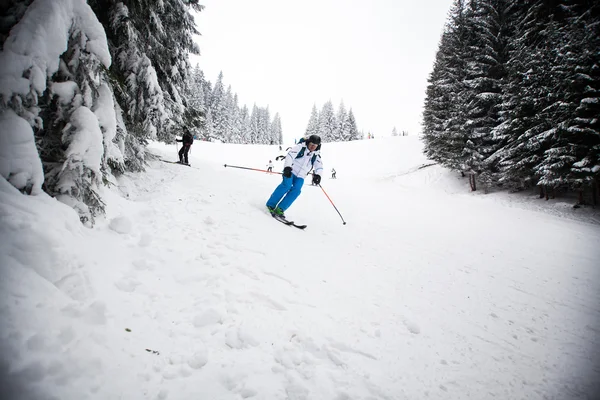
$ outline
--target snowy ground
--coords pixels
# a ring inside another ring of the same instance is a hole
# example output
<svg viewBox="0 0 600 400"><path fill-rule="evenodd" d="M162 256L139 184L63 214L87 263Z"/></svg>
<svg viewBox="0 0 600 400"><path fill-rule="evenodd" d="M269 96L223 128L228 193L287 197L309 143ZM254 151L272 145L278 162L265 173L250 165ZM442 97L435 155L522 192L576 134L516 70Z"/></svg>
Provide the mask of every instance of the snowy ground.
<svg viewBox="0 0 600 400"><path fill-rule="evenodd" d="M591 210L562 207L558 216L555 203L524 196L470 194L464 181L437 166L420 167L426 164L415 136L323 145L325 170L337 169L337 181L325 176L322 185L347 222L346 226L320 188L308 186L287 213L289 218L309 225L305 232L278 223L268 216L263 205L281 178L277 175L223 167L224 163L263 169L279 154L278 147L195 143L190 158L193 168L153 161L145 174L124 177L106 193L108 215L91 230L81 226L74 212L51 198L22 196L0 179L0 303L3 394L12 399L464 399L591 399L600 392L600 224ZM175 160L176 147L153 144L151 152Z"/></svg>

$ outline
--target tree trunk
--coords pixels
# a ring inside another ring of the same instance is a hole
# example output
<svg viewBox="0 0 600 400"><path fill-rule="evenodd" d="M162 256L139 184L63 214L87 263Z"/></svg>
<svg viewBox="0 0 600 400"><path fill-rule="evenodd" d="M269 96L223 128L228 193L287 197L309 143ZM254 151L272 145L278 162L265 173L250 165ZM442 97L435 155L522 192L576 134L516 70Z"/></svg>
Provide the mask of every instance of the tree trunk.
<svg viewBox="0 0 600 400"><path fill-rule="evenodd" d="M475 174L471 173L470 175L469 173L469 180L471 188L472 191L476 191L476 178Z"/></svg>
<svg viewBox="0 0 600 400"><path fill-rule="evenodd" d="M600 196L600 185L599 183L600 179L600 175L593 180L592 187L592 197L593 205L595 208L598 204L598 200Z"/></svg>
<svg viewBox="0 0 600 400"><path fill-rule="evenodd" d="M544 196L544 188L543 186L539 186L539 197L540 199L544 198L545 194Z"/></svg>

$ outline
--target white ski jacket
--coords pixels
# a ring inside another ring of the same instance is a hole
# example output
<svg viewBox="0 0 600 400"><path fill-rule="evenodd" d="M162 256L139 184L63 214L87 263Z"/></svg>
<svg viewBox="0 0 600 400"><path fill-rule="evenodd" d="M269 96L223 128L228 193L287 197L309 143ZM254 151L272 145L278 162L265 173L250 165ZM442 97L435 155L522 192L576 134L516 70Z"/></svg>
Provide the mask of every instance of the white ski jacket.
<svg viewBox="0 0 600 400"><path fill-rule="evenodd" d="M292 147L285 158L284 167L291 167L294 175L300 178L304 179L313 167L314 169L313 174L322 175L323 167L319 150L315 150L314 152L310 152L306 146L306 142L303 142ZM314 157L314 163L312 162Z"/></svg>

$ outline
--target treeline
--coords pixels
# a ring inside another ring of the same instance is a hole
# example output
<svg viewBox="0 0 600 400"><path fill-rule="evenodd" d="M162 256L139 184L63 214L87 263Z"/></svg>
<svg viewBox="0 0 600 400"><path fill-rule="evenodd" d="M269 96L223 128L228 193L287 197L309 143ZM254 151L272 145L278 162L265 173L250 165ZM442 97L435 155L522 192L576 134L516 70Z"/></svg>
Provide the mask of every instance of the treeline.
<svg viewBox="0 0 600 400"><path fill-rule="evenodd" d="M213 87L210 81L206 80L202 70L197 65L192 72L190 86L191 94L190 105L193 109L199 111L201 117L192 124L198 128L194 131L205 140L217 140L228 143L261 144L282 144L283 138L280 116L277 112L271 120L269 108L254 105L251 112L245 104L240 108L237 94L232 92L231 86L224 90L223 73L220 73Z"/></svg>
<svg viewBox="0 0 600 400"><path fill-rule="evenodd" d="M487 188L494 187L518 190L539 186L542 195L551 196L558 191L578 191L580 202L590 199L597 204L600 177L600 8L595 1L553 1L531 0L517 2L505 0L456 0L442 35L426 94L423 117L423 137L427 156L445 166L469 175L472 191L480 184Z"/></svg>
<svg viewBox="0 0 600 400"><path fill-rule="evenodd" d="M2 135L10 135L2 154L13 160L4 162L1 175L24 193L35 193L39 188L76 209L83 223L92 225L96 216L104 213L101 186L115 184L114 177L127 171L143 171L148 157L146 146L151 139L170 143L187 126L204 139L241 143L281 143L281 123L277 114L271 121L268 108L240 108L230 88L224 90L221 74L214 86L205 80L199 68L192 68L188 60L189 54L200 54L192 36L198 34L192 12L200 12L204 7L195 0L73 0L61 2L54 0L9 0L0 5L0 52L2 89L0 93L0 127ZM27 161L16 160L25 154Z"/></svg>
<svg viewBox="0 0 600 400"><path fill-rule="evenodd" d="M332 102L328 101L323 106L320 112L317 110L316 103L313 107L305 133L307 137L314 134L319 135L323 141L328 142L359 140L363 138L363 134L358 132L354 115L351 108L347 112L342 100L337 112L334 109Z"/></svg>

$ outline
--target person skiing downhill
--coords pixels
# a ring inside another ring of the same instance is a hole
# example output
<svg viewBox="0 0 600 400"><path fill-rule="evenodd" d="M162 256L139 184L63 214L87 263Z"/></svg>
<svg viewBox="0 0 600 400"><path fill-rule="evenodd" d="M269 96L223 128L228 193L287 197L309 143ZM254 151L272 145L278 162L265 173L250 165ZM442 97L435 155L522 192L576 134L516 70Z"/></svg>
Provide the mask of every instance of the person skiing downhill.
<svg viewBox="0 0 600 400"><path fill-rule="evenodd" d="M179 151L178 156L179 154L179 162L182 164L189 164L188 159L188 153L190 149L193 142L193 137L188 128L184 128L184 133L181 140L176 138L176 142L182 142L182 147Z"/></svg>
<svg viewBox="0 0 600 400"><path fill-rule="evenodd" d="M272 160L269 160L269 162L267 166L267 170L268 172L272 172L273 168L274 164L273 166Z"/></svg>
<svg viewBox="0 0 600 400"><path fill-rule="evenodd" d="M320 154L321 138L317 135L312 135L305 141L302 139L294 146L289 151L285 157L282 182L276 188L266 203L267 209L273 214L285 218L284 212L288 209L300 194L305 179L311 168L314 168L313 175L313 180L316 184L320 184L323 167Z"/></svg>

